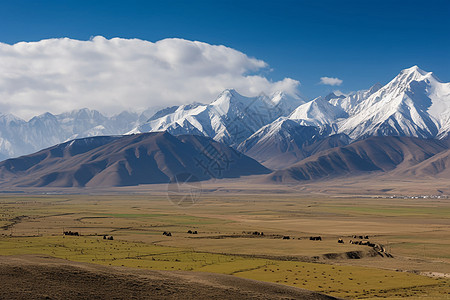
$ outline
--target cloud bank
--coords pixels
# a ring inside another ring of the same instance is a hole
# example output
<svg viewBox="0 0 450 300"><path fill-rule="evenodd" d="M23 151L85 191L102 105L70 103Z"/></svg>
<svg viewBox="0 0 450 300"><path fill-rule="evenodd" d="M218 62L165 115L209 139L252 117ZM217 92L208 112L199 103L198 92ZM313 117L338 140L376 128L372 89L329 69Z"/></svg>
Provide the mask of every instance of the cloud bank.
<svg viewBox="0 0 450 300"><path fill-rule="evenodd" d="M340 86L343 82L344 81L338 78L328 77L321 77L320 80L320 84L327 85L336 86Z"/></svg>
<svg viewBox="0 0 450 300"><path fill-rule="evenodd" d="M98 36L88 41L80 41L67 38L42 40L37 42L23 42L12 45L0 43L0 113L12 113L24 118L48 111L55 113L86 107L110 114L114 114L126 109L139 110L154 106L165 106L190 103L194 101L203 102L211 102L223 89L232 88L245 95L252 96L262 92L269 93L280 90L292 95L297 95L299 82L289 78L273 82L261 74L269 68L264 61L249 57L243 53L228 47L181 39L166 39L154 42L136 39L124 39L118 38L108 39Z"/></svg>

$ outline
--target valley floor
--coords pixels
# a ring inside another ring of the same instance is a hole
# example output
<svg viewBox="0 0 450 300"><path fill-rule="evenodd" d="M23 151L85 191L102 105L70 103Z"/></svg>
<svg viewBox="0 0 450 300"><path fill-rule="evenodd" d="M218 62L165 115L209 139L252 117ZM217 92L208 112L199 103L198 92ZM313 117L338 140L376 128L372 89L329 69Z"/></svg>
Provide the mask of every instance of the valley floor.
<svg viewBox="0 0 450 300"><path fill-rule="evenodd" d="M443 197L424 198L402 197L391 198L390 192L362 197L326 193L327 187L311 186L289 186L229 184L224 181L202 183L202 190L193 206L176 205L168 199L167 187L161 185L112 189L108 191L83 190L83 194L62 194L59 190L39 190L48 194L26 193L0 195L0 254L9 258L0 257L1 280L14 280L14 276L8 276L16 267L7 264L15 261L45 275L50 271L31 265L50 259L52 267L59 266L64 269L69 261L83 263L83 268L100 268L102 275L109 276L115 272L149 272L149 276L167 276L189 281L191 286L199 286L198 282L214 277L200 274L214 273L278 284L255 288L244 285L242 292L249 297L262 289L270 295L272 289L283 289L280 285L295 287L285 293L307 293L302 288L341 298L358 299L386 298L393 299L450 299L450 199ZM350 244L350 240L365 240L382 247L382 250L364 245ZM232 280L218 275L214 285L225 280L224 287ZM62 236L63 231L79 232L80 236ZM320 236L322 241L310 241L310 236ZM161 294L161 298L169 298L176 294ZM6 285L1 285L0 296L6 291ZM104 235L113 236L114 240L103 239ZM53 294L52 298L61 298L63 294ZM170 275L158 271L176 272ZM71 193L81 192L74 190L64 190ZM148 284L138 281L137 286ZM176 290L185 293L182 287ZM344 244L336 242L341 238ZM360 235L369 237L360 239Z"/></svg>

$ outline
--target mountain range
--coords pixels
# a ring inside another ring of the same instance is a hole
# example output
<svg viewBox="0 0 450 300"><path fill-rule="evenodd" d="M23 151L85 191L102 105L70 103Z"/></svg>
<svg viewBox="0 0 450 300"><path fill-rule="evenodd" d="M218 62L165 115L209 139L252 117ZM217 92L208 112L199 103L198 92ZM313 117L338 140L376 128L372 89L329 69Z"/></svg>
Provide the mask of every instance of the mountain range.
<svg viewBox="0 0 450 300"><path fill-rule="evenodd" d="M149 118L154 111L150 109L145 111L140 114L126 111L111 117L108 117L95 110L82 109L56 115L47 112L41 115L36 116L27 121L10 114L0 115L0 159L29 154L47 147L77 138L106 135L117 135L122 134L132 129Z"/></svg>
<svg viewBox="0 0 450 300"><path fill-rule="evenodd" d="M349 94L345 97L332 94L325 97L319 97L298 107L287 118L280 118L260 129L247 139L253 141L241 144L239 149L271 168L276 169L282 169L295 162L292 157L297 156L299 161L305 157L297 155L295 150L286 149L283 145L288 140L292 148L302 148L305 143L309 144L326 136L340 135L338 147L347 142L357 141L372 136L401 136L442 139L448 136L450 129L450 83L442 83L431 73L425 72L415 66L404 70L390 82L384 86L377 84L367 90ZM304 139L298 139L299 132L307 130L308 126L314 127L319 133ZM274 163L273 157L277 157ZM287 157L286 161L283 156Z"/></svg>
<svg viewBox="0 0 450 300"><path fill-rule="evenodd" d="M386 85L376 84L367 90L358 91L346 95L334 93L308 101L279 92L269 95L262 94L256 97L244 97L234 90L226 90L209 104L195 103L164 108L151 115L147 112L140 114L125 112L112 117L105 117L99 112L86 109L58 115L47 113L33 118L27 122L11 115L0 115L0 154L5 158L33 152L51 145L59 144L35 154L3 162L0 168L0 177L17 185L53 185L57 186L120 185L167 182L175 173L184 171L177 167L172 171L170 158L159 160L152 156L155 152L166 153L167 147L156 141L157 146L129 149L121 153L128 142L133 143L142 136L160 139L159 131L170 146L171 154L160 154L164 157L185 157L179 161L186 172L195 173L199 180L218 177L212 174L207 175L189 171L194 168L192 155L200 150L195 144L214 145L257 163L246 172L240 169L227 177L275 172L265 177L274 181L292 181L328 178L364 172L386 172L407 176L441 176L448 174L449 158L448 146L450 127L450 83L442 83L432 72L426 72L415 66L402 71ZM140 180L136 174L140 174L127 155L133 151L151 157L154 177ZM82 154L66 156L79 143L97 146ZM55 177L38 182L36 170L60 174ZM101 165L89 163L98 159L87 152L100 151L104 146ZM65 150L64 155L55 157L43 152L56 153L62 146ZM75 138L102 136L106 137L70 141ZM26 162L31 163L26 170L21 167ZM186 157L176 151L189 153ZM81 171L83 179L77 180ZM156 136L144 134L154 132ZM100 179L105 176L113 179ZM108 148L118 144L117 148Z"/></svg>
<svg viewBox="0 0 450 300"><path fill-rule="evenodd" d="M137 127L128 133L136 133L162 131L167 131L173 134L191 134L202 135L210 137L217 141L236 147L247 138L263 126L272 122L282 116L286 116L299 105L305 102L299 98L294 98L280 92L274 94L270 96L262 94L256 97L246 97L241 95L236 91L231 89L223 91L212 103L206 105L197 103L168 108L158 112L145 123Z"/></svg>

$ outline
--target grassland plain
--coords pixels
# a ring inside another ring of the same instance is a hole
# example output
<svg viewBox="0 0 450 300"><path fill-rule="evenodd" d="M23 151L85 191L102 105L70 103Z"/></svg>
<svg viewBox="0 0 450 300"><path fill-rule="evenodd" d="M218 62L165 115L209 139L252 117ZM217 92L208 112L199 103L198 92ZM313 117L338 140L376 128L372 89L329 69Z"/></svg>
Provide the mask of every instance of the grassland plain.
<svg viewBox="0 0 450 300"><path fill-rule="evenodd" d="M346 197L335 198L318 195L300 196L292 193L272 194L206 192L198 205L182 210L170 204L164 194L137 195L6 195L0 198L0 255L42 254L75 261L117 266L163 270L199 271L219 273L289 285L313 290L344 298L374 298L449 299L449 279L425 277L417 274L423 272L450 273L450 203L444 200L432 199L395 199L352 198ZM395 258L374 257L367 246L353 245L348 243L354 234L367 234L373 242L382 244ZM60 236L63 230L79 231L82 237ZM347 252L357 253L360 259L345 259ZM311 235L323 236L322 242L308 241ZM114 235L115 241L103 240L102 234ZM171 231L172 237L162 236L162 231ZM253 236L252 231L264 232L264 236ZM187 234L188 229L199 231L197 235ZM344 245L336 243L339 237L344 239ZM281 236L290 236L290 240L282 240Z"/></svg>

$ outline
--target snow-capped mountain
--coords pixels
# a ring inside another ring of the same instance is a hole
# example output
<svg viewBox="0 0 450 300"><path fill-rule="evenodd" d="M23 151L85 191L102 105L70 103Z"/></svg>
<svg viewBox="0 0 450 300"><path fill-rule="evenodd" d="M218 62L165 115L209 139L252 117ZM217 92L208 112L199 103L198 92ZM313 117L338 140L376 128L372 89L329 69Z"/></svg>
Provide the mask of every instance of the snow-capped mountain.
<svg viewBox="0 0 450 300"><path fill-rule="evenodd" d="M442 83L430 72L426 72L415 66L404 70L390 82L376 91L368 97L363 97L357 101L352 102L349 98L341 99L332 104L344 108L350 116L338 122L338 132L347 134L354 139L358 139L370 136L385 135L410 136L425 138L438 138L446 136L450 128L450 83Z"/></svg>
<svg viewBox="0 0 450 300"><path fill-rule="evenodd" d="M263 127L239 145L238 149L269 167L275 169L282 167L287 163L294 163L302 159L309 153L302 150L305 146L323 139L327 136L338 135L328 144L330 148L347 144L352 140L357 140L372 136L406 136L424 138L443 138L449 135L450 129L450 83L442 83L431 73L426 72L415 66L404 70L390 82L384 86L377 84L366 90L355 92L346 96L331 94L326 97L319 97L298 107L286 118L280 118Z"/></svg>
<svg viewBox="0 0 450 300"><path fill-rule="evenodd" d="M273 169L280 169L298 161L304 158L302 151L303 146L306 142L311 141L320 136L320 132L319 128L312 126L306 126L302 125L297 122L285 117L281 117L270 124L264 126L248 138L238 146L238 150L255 159L262 163L267 167Z"/></svg>
<svg viewBox="0 0 450 300"><path fill-rule="evenodd" d="M322 128L325 127L330 127L335 130L335 121L341 118L345 118L347 114L341 107L332 105L326 98L322 97L318 97L311 101L299 106L289 115L289 119L295 120L300 124L304 126L314 126Z"/></svg>
<svg viewBox="0 0 450 300"><path fill-rule="evenodd" d="M381 84L377 83L367 90L363 90L351 93L345 96L344 95L336 96L333 92L325 98L334 106L339 107L349 114L352 114L352 109L359 103L365 100L380 89L382 86Z"/></svg>
<svg viewBox="0 0 450 300"><path fill-rule="evenodd" d="M48 113L33 117L29 122L10 114L0 115L0 159L3 159L31 153L44 148L76 138L104 135L117 135L125 133L150 117L145 114L152 111L140 114L128 112L124 112L108 118L96 110L82 109L55 115Z"/></svg>
<svg viewBox="0 0 450 300"><path fill-rule="evenodd" d="M168 108L158 112L147 122L130 131L129 133L139 133L146 132L167 131L175 135L184 134L190 134L203 135L232 146L236 146L263 126L270 123L281 116L287 116L295 107L305 102L300 99L296 99L279 92L274 94L270 97L263 95L255 97L244 97L234 90L230 89L221 93L214 101L209 104L201 104L197 103Z"/></svg>
<svg viewBox="0 0 450 300"><path fill-rule="evenodd" d="M255 159L267 167L274 170L285 168L311 155L319 150L324 150L340 146L348 145L352 140L344 134L335 134L330 136L330 126L321 124L319 126L309 125L300 120L283 117L263 127L248 138L238 146L238 150Z"/></svg>

